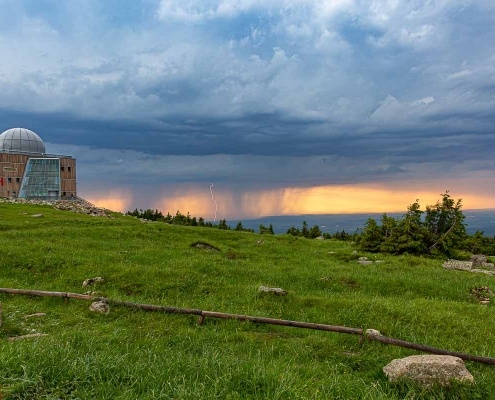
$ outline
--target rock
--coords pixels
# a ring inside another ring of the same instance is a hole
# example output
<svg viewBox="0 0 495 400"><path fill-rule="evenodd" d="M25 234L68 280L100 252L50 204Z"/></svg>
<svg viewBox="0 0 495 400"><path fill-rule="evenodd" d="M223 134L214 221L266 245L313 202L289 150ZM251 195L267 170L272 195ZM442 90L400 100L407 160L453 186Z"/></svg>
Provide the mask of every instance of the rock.
<svg viewBox="0 0 495 400"><path fill-rule="evenodd" d="M104 281L105 280L101 277L95 277L93 278L89 278L83 281L82 287L86 287L90 285L93 285L97 283L103 283Z"/></svg>
<svg viewBox="0 0 495 400"><path fill-rule="evenodd" d="M469 271L475 273L482 273L491 276L495 275L495 271L493 271L482 269L473 269Z"/></svg>
<svg viewBox="0 0 495 400"><path fill-rule="evenodd" d="M378 330L372 329L366 329L365 334L365 336L381 336L381 334Z"/></svg>
<svg viewBox="0 0 495 400"><path fill-rule="evenodd" d="M288 294L287 291L286 291L281 288L272 288L264 286L259 286L259 292L273 293L277 295L286 295Z"/></svg>
<svg viewBox="0 0 495 400"><path fill-rule="evenodd" d="M358 260L359 263L363 265L368 265L373 264L373 261L369 260L368 257L359 257ZM374 263L383 263L383 260L376 260L378 261L374 261Z"/></svg>
<svg viewBox="0 0 495 400"><path fill-rule="evenodd" d="M355 250L351 253L354 255L358 254L359 253Z"/></svg>
<svg viewBox="0 0 495 400"><path fill-rule="evenodd" d="M81 199L71 200L59 200L55 201L41 200L27 200L19 198L1 198L0 203L23 204L47 205L59 210L68 211L96 216L113 218L111 210L97 207ZM31 216L34 217L39 214L36 214ZM38 217L43 216L41 213Z"/></svg>
<svg viewBox="0 0 495 400"><path fill-rule="evenodd" d="M258 246L259 245L264 243L264 240L261 239L257 241Z"/></svg>
<svg viewBox="0 0 495 400"><path fill-rule="evenodd" d="M325 237L323 236L319 236L314 239L318 240L325 240Z"/></svg>
<svg viewBox="0 0 495 400"><path fill-rule="evenodd" d="M487 256L479 254L477 255L471 255L469 260L473 263L472 264L473 269L484 268L493 270L495 267L493 263L488 262Z"/></svg>
<svg viewBox="0 0 495 400"><path fill-rule="evenodd" d="M473 262L471 261L463 261L450 259L446 261L441 265L445 268L448 269L464 270L468 271L472 270L473 266Z"/></svg>
<svg viewBox="0 0 495 400"><path fill-rule="evenodd" d="M485 255L481 255L479 254L477 255L472 255L470 256L470 260L472 263L473 268L475 268L481 266L485 263L487 262L487 258Z"/></svg>
<svg viewBox="0 0 495 400"><path fill-rule="evenodd" d="M486 256L482 255L472 255L470 261L448 260L443 263L443 267L447 269L453 269L484 273L488 275L495 275L495 267L493 263L488 263Z"/></svg>
<svg viewBox="0 0 495 400"><path fill-rule="evenodd" d="M220 251L220 249L219 249L214 246L204 242L196 242L195 244L194 242L191 246L197 249L209 251Z"/></svg>
<svg viewBox="0 0 495 400"><path fill-rule="evenodd" d="M39 313L29 314L30 315L25 315L24 318L27 319L35 317L42 317L46 316L46 313L40 312Z"/></svg>
<svg viewBox="0 0 495 400"><path fill-rule="evenodd" d="M383 368L383 371L389 379L390 383L404 378L410 379L426 387L436 384L443 386L449 386L452 380L469 383L474 382L474 378L466 368L462 359L453 356L437 355L417 355L408 357L401 359L395 359Z"/></svg>
<svg viewBox="0 0 495 400"><path fill-rule="evenodd" d="M480 304L486 305L490 303L491 299L494 295L490 288L486 286L480 286L482 287L478 287L472 288L470 292L473 297L480 302Z"/></svg>
<svg viewBox="0 0 495 400"><path fill-rule="evenodd" d="M485 268L491 270L495 270L495 264L493 263L486 262L481 265L482 268Z"/></svg>
<svg viewBox="0 0 495 400"><path fill-rule="evenodd" d="M34 214L30 216L34 218L40 218L45 216L42 214Z"/></svg>
<svg viewBox="0 0 495 400"><path fill-rule="evenodd" d="M110 310L109 304L103 301L95 301L97 302L93 302L89 307L89 310L95 312L101 313L103 314L107 314L111 311Z"/></svg>

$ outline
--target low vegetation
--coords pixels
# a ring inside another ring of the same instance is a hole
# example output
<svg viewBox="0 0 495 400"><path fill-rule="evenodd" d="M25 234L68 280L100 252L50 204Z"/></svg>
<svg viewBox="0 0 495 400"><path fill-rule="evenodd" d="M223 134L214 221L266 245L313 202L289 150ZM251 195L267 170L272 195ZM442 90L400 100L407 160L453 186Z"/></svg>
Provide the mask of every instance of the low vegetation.
<svg viewBox="0 0 495 400"><path fill-rule="evenodd" d="M164 216L162 212L156 209L154 210L150 209L142 210L135 209L135 210L126 212L127 215L150 221L160 222L177 225L194 226L215 228L225 230L231 230L231 226L227 225L227 221L224 219L219 220L218 223L207 221L202 217L196 218L198 217L191 216L189 212L185 215L178 210L173 217L169 212ZM240 220L235 227L235 231L241 231L254 232L254 230L244 228ZM273 227L272 232L273 234Z"/></svg>
<svg viewBox="0 0 495 400"><path fill-rule="evenodd" d="M495 357L495 317L493 303L482 305L472 290L486 287L495 292L494 276L442 269L442 259L408 254L395 255L365 251L349 240L313 240L291 235L260 235L256 233L176 224L146 223L129 216L95 217L26 204L0 204L0 287L6 287L83 293L89 291L106 297L128 301L374 329L392 337L466 353ZM191 399L196 398L257 399L491 399L495 390L495 367L467 362L476 384L424 389L407 383L389 384L381 369L393 359L417 353L413 351L369 341L360 342L357 336L207 318L201 326L195 316L162 314L112 307L108 315L92 313L84 301L1 295L3 321L0 331L0 397L4 399ZM257 292L260 285L284 288L288 293L287 297ZM11 342L6 338L41 332L47 336ZM82 289L83 280L100 275L105 281ZM360 265L359 256L382 262Z"/></svg>

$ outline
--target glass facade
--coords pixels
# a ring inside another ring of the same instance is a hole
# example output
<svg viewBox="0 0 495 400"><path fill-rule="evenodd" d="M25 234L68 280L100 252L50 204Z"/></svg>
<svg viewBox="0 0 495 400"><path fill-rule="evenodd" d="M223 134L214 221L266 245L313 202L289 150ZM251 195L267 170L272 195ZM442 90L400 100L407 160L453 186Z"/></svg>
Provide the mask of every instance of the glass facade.
<svg viewBox="0 0 495 400"><path fill-rule="evenodd" d="M32 199L38 199L55 200L60 199L60 160L57 158L30 158L27 162L19 194L19 198Z"/></svg>

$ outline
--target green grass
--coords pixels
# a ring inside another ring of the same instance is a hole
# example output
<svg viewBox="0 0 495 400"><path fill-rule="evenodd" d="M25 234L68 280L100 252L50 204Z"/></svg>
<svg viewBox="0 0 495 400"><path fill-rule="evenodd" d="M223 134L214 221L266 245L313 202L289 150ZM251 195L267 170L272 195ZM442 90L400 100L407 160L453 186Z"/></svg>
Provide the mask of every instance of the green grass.
<svg viewBox="0 0 495 400"><path fill-rule="evenodd" d="M495 357L495 317L493 305L483 306L470 296L470 288L481 286L495 287L493 277L443 269L439 260L409 256L378 256L364 253L354 254L352 244L332 240L314 241L282 235L264 235L262 245L258 234L152 223L145 224L134 218L116 215L112 218L94 217L56 210L50 207L16 204L0 204L0 287L76 292L94 290L109 298L137 302L376 329L389 336L450 350ZM373 342L360 343L356 336L234 321L209 319L199 327L197 317L143 312L113 306L108 316L90 313L87 302L83 301L4 295L0 296L3 307L3 325L0 329L0 393L5 399L198 399L495 399L495 367L474 363L466 363L477 382L473 385L455 385L449 389L435 388L426 390L406 383L391 385L382 373L382 367L393 359L417 353L413 351ZM289 296L279 297L258 293L258 285L281 287L289 292ZM46 337L8 343L7 337L36 332L47 333ZM106 281L93 288L81 288L84 279L101 275ZM355 260L360 256L383 260L381 264L362 266ZM219 251L192 247L197 243L208 244ZM47 316L26 319L25 315L44 311ZM40 213L45 215L39 219L30 216Z"/></svg>

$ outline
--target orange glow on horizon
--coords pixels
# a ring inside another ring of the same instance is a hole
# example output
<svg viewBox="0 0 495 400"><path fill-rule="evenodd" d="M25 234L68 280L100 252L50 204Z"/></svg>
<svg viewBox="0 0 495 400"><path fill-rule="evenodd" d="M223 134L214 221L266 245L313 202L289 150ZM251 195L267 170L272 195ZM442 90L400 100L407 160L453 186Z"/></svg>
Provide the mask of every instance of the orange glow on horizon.
<svg viewBox="0 0 495 400"><path fill-rule="evenodd" d="M105 208L113 211L124 212L129 211L129 208L132 203L132 194L127 190L122 190L118 191L111 191L103 195L88 195L85 199L94 204L98 207Z"/></svg>
<svg viewBox="0 0 495 400"><path fill-rule="evenodd" d="M293 187L270 189L234 190L217 185L213 189L218 208L216 219L245 219L276 215L327 214L375 213L405 212L408 206L418 199L422 208L435 203L441 199L441 195L446 189L437 188L457 188L450 191L453 199L463 198L463 209L485 209L494 208L493 197L494 193L486 188L495 187L491 179L463 179L439 182L432 181L410 182L399 182L383 184L327 185L312 187ZM88 194L87 199L98 206L117 211L125 212L135 208L150 208L174 215L178 210L182 213L211 220L215 219L215 204L210 196L209 185L176 185L172 187L162 187L161 190L154 189L149 205L134 204L135 199L130 188L115 189L105 194Z"/></svg>
<svg viewBox="0 0 495 400"><path fill-rule="evenodd" d="M217 219L252 218L274 215L325 214L378 213L405 212L408 206L418 199L421 206L432 205L441 199L442 190L437 190L430 188L423 190L414 187L402 188L396 188L383 185L367 185L342 186L322 186L307 188L287 188L238 192L216 189L215 196L218 206ZM185 190L175 191L166 195L156 202L154 207L163 211L173 213L179 210L183 213L189 213L194 216L202 216L209 220L214 220L214 204L208 191L196 188ZM493 208L493 201L490 193L484 194L478 194L471 191L466 195L450 191L453 199L462 198L464 208L474 209Z"/></svg>

